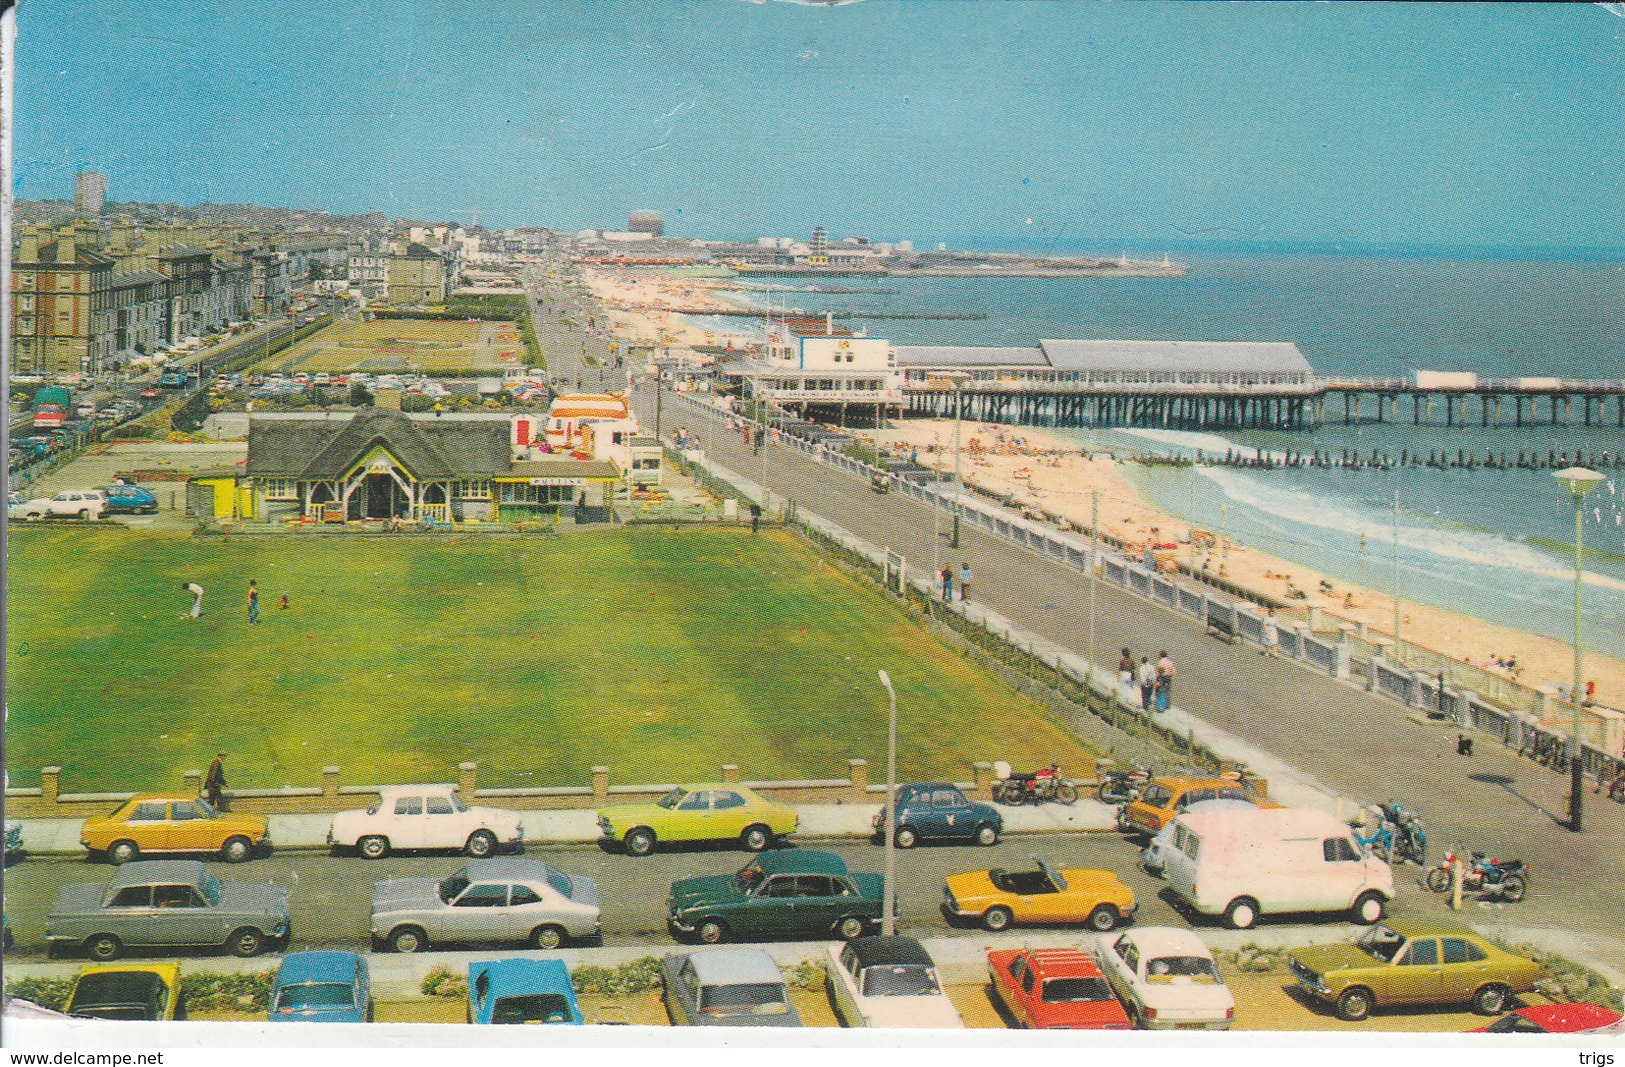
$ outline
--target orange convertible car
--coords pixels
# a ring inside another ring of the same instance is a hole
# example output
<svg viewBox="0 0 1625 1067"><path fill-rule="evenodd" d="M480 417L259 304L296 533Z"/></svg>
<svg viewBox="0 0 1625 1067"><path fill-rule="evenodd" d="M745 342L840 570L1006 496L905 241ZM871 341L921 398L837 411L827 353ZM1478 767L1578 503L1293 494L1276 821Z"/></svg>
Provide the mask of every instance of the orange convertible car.
<svg viewBox="0 0 1625 1067"><path fill-rule="evenodd" d="M977 920L988 930L1001 931L1013 923L1083 924L1096 931L1110 931L1131 917L1137 905L1131 890L1111 872L1085 869L1058 870L1035 856L1036 870L1015 872L998 869L954 875L947 879L942 909L949 920Z"/></svg>

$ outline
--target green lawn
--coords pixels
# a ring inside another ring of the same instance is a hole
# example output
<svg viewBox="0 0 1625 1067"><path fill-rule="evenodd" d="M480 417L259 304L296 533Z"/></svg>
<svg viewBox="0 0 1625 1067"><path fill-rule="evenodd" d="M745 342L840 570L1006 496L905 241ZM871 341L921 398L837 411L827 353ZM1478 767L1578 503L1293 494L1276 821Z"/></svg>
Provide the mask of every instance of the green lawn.
<svg viewBox="0 0 1625 1067"><path fill-rule="evenodd" d="M723 762L737 762L746 778L841 777L849 757L867 758L873 780L884 776L886 699L875 670L888 670L899 696L901 777L968 779L973 759L1007 758L1017 766L1082 763L1083 749L1039 716L1020 695L972 668L868 589L846 579L788 534L643 528L542 538L197 538L130 531L13 527L9 543L6 767L13 786L36 785L41 766L62 765L64 791L172 788L185 769L204 767L218 745L232 753L228 778L237 787L317 786L323 765L340 765L347 784L453 780L460 760L478 760L482 785L585 785L592 764L609 764L614 783L649 783L715 777ZM178 587L194 579L206 589L204 616L196 623L183 618L191 598ZM251 577L260 583L262 624L246 623L246 589Z"/></svg>

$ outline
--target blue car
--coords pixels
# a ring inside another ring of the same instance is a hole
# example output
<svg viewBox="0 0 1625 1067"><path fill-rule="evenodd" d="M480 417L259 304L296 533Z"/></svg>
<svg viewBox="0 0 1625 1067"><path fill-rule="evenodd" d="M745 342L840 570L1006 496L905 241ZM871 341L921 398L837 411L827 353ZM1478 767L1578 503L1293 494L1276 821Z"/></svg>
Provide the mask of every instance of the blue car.
<svg viewBox="0 0 1625 1067"><path fill-rule="evenodd" d="M467 1019L473 1024L548 1024L583 1025L584 1021L568 971L563 963L558 960L506 959L471 963L469 967Z"/></svg>
<svg viewBox="0 0 1625 1067"><path fill-rule="evenodd" d="M107 498L106 512L111 513L144 514L155 514L158 510L157 500L151 492L138 486L121 484L99 487L99 491Z"/></svg>
<svg viewBox="0 0 1625 1067"><path fill-rule="evenodd" d="M269 1000L269 1022L371 1022L374 1015L366 960L351 951L309 951L286 955L278 971Z"/></svg>
<svg viewBox="0 0 1625 1067"><path fill-rule="evenodd" d="M911 848L922 840L972 840L982 845L991 846L997 843L1003 830L1002 816L992 806L969 800L958 787L947 783L917 783L898 786L897 790L895 844L900 848ZM884 832L885 808L875 815L873 825L877 838Z"/></svg>

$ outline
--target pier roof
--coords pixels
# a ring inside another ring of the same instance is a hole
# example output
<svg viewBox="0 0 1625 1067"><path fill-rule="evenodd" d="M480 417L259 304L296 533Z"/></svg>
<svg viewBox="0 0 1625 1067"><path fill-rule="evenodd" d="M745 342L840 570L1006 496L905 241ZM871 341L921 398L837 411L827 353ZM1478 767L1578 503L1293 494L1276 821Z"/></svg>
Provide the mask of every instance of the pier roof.
<svg viewBox="0 0 1625 1067"><path fill-rule="evenodd" d="M1286 342L1171 341L1119 340L1046 340L1038 342L1050 365L1064 371L1111 371L1257 373L1313 375L1313 369L1294 343Z"/></svg>
<svg viewBox="0 0 1625 1067"><path fill-rule="evenodd" d="M1042 367L1048 365L1044 352L1037 347L961 346L893 346L899 367L990 367L1025 366Z"/></svg>

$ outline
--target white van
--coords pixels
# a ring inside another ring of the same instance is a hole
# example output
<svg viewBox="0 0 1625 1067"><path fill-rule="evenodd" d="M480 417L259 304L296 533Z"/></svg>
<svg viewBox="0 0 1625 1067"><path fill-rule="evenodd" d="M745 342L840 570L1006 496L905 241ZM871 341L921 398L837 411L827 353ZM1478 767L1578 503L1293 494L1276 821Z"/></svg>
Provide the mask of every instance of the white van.
<svg viewBox="0 0 1625 1067"><path fill-rule="evenodd" d="M1164 855L1165 875L1173 892L1201 915L1221 915L1232 929L1247 929L1265 913L1351 912L1355 921L1371 925L1384 917L1386 903L1394 894L1392 870L1387 863L1362 851L1347 825L1329 814L1309 809L1254 809L1189 811L1174 819L1172 839Z"/></svg>

